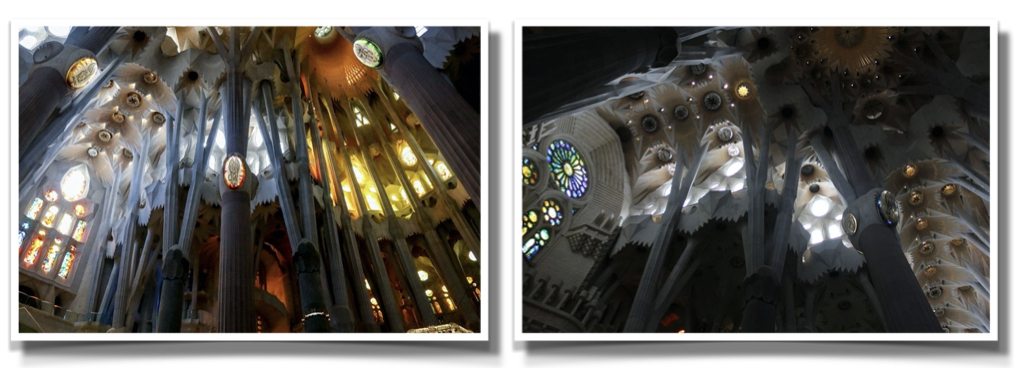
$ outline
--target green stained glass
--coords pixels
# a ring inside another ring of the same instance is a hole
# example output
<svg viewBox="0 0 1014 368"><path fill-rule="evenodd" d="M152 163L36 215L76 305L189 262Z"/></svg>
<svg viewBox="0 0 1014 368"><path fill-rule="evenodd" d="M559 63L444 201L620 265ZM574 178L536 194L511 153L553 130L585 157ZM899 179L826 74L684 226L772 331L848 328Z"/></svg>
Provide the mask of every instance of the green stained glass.
<svg viewBox="0 0 1014 368"><path fill-rule="evenodd" d="M523 244L523 253L527 259L532 259L550 239L550 235L548 229L540 229L535 235Z"/></svg>
<svg viewBox="0 0 1014 368"><path fill-rule="evenodd" d="M33 220L37 218L42 208L44 201L40 198L35 198L25 213L28 218Z"/></svg>
<svg viewBox="0 0 1014 368"><path fill-rule="evenodd" d="M65 254L59 270L57 275L62 279L67 279L73 266L74 261L76 257L73 251L75 247L72 247L71 250L66 253Z"/></svg>
<svg viewBox="0 0 1014 368"><path fill-rule="evenodd" d="M75 241L82 242L84 238L87 223L83 220L79 220L72 236Z"/></svg>
<svg viewBox="0 0 1014 368"><path fill-rule="evenodd" d="M573 198L580 198L585 194L588 188L588 176L585 163L580 154L570 143L562 140L557 140L551 144L547 150L547 161L552 176L559 188L569 196Z"/></svg>
<svg viewBox="0 0 1014 368"><path fill-rule="evenodd" d="M523 175L523 183L526 185L533 185L537 182L538 178L538 169L531 160L527 158L523 158L523 169L522 167Z"/></svg>

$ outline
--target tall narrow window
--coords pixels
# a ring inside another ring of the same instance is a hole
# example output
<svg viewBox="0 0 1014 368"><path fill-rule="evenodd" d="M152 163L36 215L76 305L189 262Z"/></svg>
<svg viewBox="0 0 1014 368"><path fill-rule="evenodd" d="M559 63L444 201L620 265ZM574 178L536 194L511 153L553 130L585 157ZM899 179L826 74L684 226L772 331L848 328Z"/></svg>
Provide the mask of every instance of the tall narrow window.
<svg viewBox="0 0 1014 368"><path fill-rule="evenodd" d="M37 219L37 218L41 211L43 207L44 201L40 198L35 198L32 203L29 207L25 214L29 219L33 220Z"/></svg>
<svg viewBox="0 0 1014 368"><path fill-rule="evenodd" d="M73 266L74 261L76 257L76 247L72 245L69 249L65 254L58 273L58 276L62 279L66 280L68 277Z"/></svg>
<svg viewBox="0 0 1014 368"><path fill-rule="evenodd" d="M33 238L24 259L24 263L29 266L34 265L38 258L41 249L46 240L45 231L41 230Z"/></svg>
<svg viewBox="0 0 1014 368"><path fill-rule="evenodd" d="M53 243L50 247L48 252L43 260L42 267L43 271L46 273L50 272L55 264L57 258L60 252L63 241L62 238L56 238Z"/></svg>
<svg viewBox="0 0 1014 368"><path fill-rule="evenodd" d="M43 216L41 222L42 225L46 227L53 227L55 221L58 213L59 209L57 205L50 205Z"/></svg>

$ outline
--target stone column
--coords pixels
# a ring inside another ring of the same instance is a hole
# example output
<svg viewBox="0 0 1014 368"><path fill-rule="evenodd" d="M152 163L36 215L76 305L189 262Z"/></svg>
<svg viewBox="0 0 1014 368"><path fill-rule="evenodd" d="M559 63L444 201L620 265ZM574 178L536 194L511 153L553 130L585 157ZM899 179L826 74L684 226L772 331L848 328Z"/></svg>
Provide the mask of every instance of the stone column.
<svg viewBox="0 0 1014 368"><path fill-rule="evenodd" d="M381 199L385 212L389 214L387 221L391 235L395 242L394 247L403 270L406 276L414 302L426 326L434 326L438 324L432 309L428 303L428 298L425 294L425 289L418 277L418 273L403 231L398 223L398 219L390 202L387 192L382 185L378 185L378 193ZM390 149L389 141L377 142L382 148L391 166L404 190L409 191L412 187L404 173L404 169L394 152ZM383 119L377 119L371 108L365 108L365 112L369 115L370 120L377 123L371 124L378 139L387 140L382 128ZM417 216L422 216L417 194L413 194L409 197ZM381 180L371 158L367 163L374 176L374 181L379 184ZM363 142L356 129L356 138L362 147ZM417 156L417 162L426 162L425 157ZM421 227L426 229L430 224L426 223Z"/></svg>
<svg viewBox="0 0 1014 368"><path fill-rule="evenodd" d="M175 247L164 257L162 273L162 291L159 302L158 319L156 325L156 332L180 332L183 315L183 297L187 275L189 270L189 262L180 250ZM194 283L196 291L197 280L195 278Z"/></svg>
<svg viewBox="0 0 1014 368"><path fill-rule="evenodd" d="M334 176L339 187L336 192L340 193L337 197L340 212L339 217L341 222L343 242L346 246L336 252L343 250L354 278L350 283L358 301L358 310L363 329L370 332L378 332L379 328L372 314L372 307L364 282L360 281L366 279L362 266L359 251L359 244L354 232L352 220L344 196L344 191L338 178L338 163L334 161L335 157L331 156L325 156L325 161L330 164L328 168L329 174ZM344 138L338 125L338 119L333 110L332 99L328 96L324 105L333 134L340 142L335 143L337 153L343 158L346 170L350 175L352 174L351 163L348 153L344 146Z"/></svg>
<svg viewBox="0 0 1014 368"><path fill-rule="evenodd" d="M331 279L333 299L334 304L331 308L332 323L337 325L339 332L354 332L353 320L348 295L344 266L345 261L342 256L340 236L337 230L334 215L334 202L331 197L331 187L330 174L326 164L323 140L316 124L312 124L311 135L316 152L316 160L323 190L323 202L324 225L326 229L324 246L331 260ZM325 116L325 111L320 108L320 102L315 93L311 95L312 105L323 123ZM342 193L340 186L335 192Z"/></svg>
<svg viewBox="0 0 1014 368"><path fill-rule="evenodd" d="M445 243L441 241L431 226L424 233L426 241L430 245L429 253L441 271L441 275L454 299L456 306L461 310L468 329L478 332L482 328L476 307L469 295L469 290L463 286L467 284L458 275L452 259L448 256L448 249Z"/></svg>
<svg viewBox="0 0 1014 368"><path fill-rule="evenodd" d="M323 301L323 290L320 281L320 268L321 260L315 246L305 239L298 247L293 258L293 262L297 272L305 332L329 332L329 324L326 307Z"/></svg>
<svg viewBox="0 0 1014 368"><path fill-rule="evenodd" d="M78 60L84 57L92 57L104 48L118 27L104 27L84 28L78 27L73 29L65 44L53 47L51 53L45 51L35 54L36 68L19 88L19 154L23 154L38 133L48 126L49 119L63 98L71 90L65 77L71 66Z"/></svg>
<svg viewBox="0 0 1014 368"><path fill-rule="evenodd" d="M229 49L224 47L214 32L210 32L226 65L226 80L223 86L222 103L226 152L221 178L218 183L222 199L218 300L219 304L218 332L256 332L256 316L253 296L255 273L252 237L249 231L252 193L255 189L255 176L249 170L245 161L248 140L249 114L249 92L245 93L245 78L241 69L239 35L235 28L230 28Z"/></svg>
<svg viewBox="0 0 1014 368"><path fill-rule="evenodd" d="M876 297L881 303L888 332L942 332L941 326L912 271L908 266L908 261L900 250L897 232L883 224L866 227L859 237L862 245L861 249L866 259L871 281L876 291Z"/></svg>
<svg viewBox="0 0 1014 368"><path fill-rule="evenodd" d="M482 255L479 237L471 223L466 220L461 212L461 208L447 192L446 186L441 185L435 185L436 196L442 201L456 228L461 235L464 242L469 249L478 257ZM425 154L412 132L394 110L386 94L382 92L378 94L382 103L385 107L397 128L402 131L404 137L415 155L424 159ZM433 167L427 160L421 159L420 164L431 183L442 183L442 180Z"/></svg>
<svg viewBox="0 0 1014 368"><path fill-rule="evenodd" d="M481 206L481 116L463 99L450 82L441 75L423 56L421 44L416 36L406 37L393 27L375 27L357 31L356 40L369 40L381 49L380 65L375 66L384 79L396 89L423 125L447 160L449 165L477 207Z"/></svg>
<svg viewBox="0 0 1014 368"><path fill-rule="evenodd" d="M362 215L361 219L363 236L368 243L367 247L378 285L373 286L374 291L379 291L381 299L380 303L384 311L389 326L392 331L401 332L405 330L401 318L401 314L396 302L391 286L390 278L386 270L377 239L373 232L373 225L365 199L365 195L361 191L359 182L353 172L354 166L347 154L345 157L353 189L358 200ZM352 129L355 129L355 124L351 102L346 100L345 106ZM360 152L364 161L370 160L367 153L362 152L362 146ZM345 139L339 127L339 137L344 143Z"/></svg>

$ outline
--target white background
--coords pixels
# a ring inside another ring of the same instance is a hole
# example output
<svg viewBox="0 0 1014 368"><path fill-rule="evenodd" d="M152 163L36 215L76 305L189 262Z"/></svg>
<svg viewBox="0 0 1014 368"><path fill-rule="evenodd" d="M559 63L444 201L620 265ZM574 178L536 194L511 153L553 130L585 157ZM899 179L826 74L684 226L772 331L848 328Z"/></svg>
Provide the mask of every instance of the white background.
<svg viewBox="0 0 1014 368"><path fill-rule="evenodd" d="M1009 308L1009 230L1009 198L1005 197L1010 168L1009 127L1009 70L1010 24L1014 24L1014 14L1008 2L973 0L941 2L839 1L666 1L652 0L611 2L528 0L489 2L455 0L442 2L397 0L352 2L312 0L267 2L252 0L231 2L232 6L210 1L172 1L156 2L140 0L98 1L20 1L3 7L8 18L121 18L125 24L134 18L187 18L214 19L256 18L270 20L312 18L398 18L410 23L412 18L489 18L490 40L482 45L490 48L489 83L491 138L488 163L493 168L489 181L492 197L484 203L490 207L490 272L492 284L483 293L490 306L490 342L316 342L285 342L59 343L53 342L9 343L3 353L10 366L106 367L218 366L253 366L388 367L560 366L668 366L853 367L869 368L917 365L925 367L985 365L990 366L1011 366ZM510 194L516 159L507 153L510 134L519 134L513 119L513 20L539 18L610 18L637 19L668 17L675 19L714 19L716 25L731 19L790 18L999 18L1000 26L1000 147L1001 183L994 191L994 200L1002 201L1000 214L995 214L992 221L1000 221L1000 274L998 295L1000 342L540 342L524 343L512 341L512 265L517 247L505 240L515 229L508 216L514 203ZM10 115L11 102L3 105L3 115L9 117L7 134L12 141L17 134L16 117ZM2 150L5 173L13 173L8 150ZM4 79L9 78L9 55L3 55ZM3 330L10 331L9 315L0 318ZM15 301L5 298L4 311L10 314ZM11 101L5 85L2 100ZM0 226L15 227L14 222Z"/></svg>

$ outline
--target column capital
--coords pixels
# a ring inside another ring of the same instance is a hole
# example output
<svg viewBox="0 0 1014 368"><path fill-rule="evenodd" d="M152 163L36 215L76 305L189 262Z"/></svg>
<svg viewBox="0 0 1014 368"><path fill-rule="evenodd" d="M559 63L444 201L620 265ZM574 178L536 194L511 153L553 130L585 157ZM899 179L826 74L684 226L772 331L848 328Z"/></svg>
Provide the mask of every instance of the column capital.
<svg viewBox="0 0 1014 368"><path fill-rule="evenodd" d="M353 44L353 49L357 57L363 64L375 69L383 69L385 61L393 48L398 45L403 44L409 44L413 46L421 53L423 50L422 42L415 36L414 30L410 27L374 27L355 33Z"/></svg>

